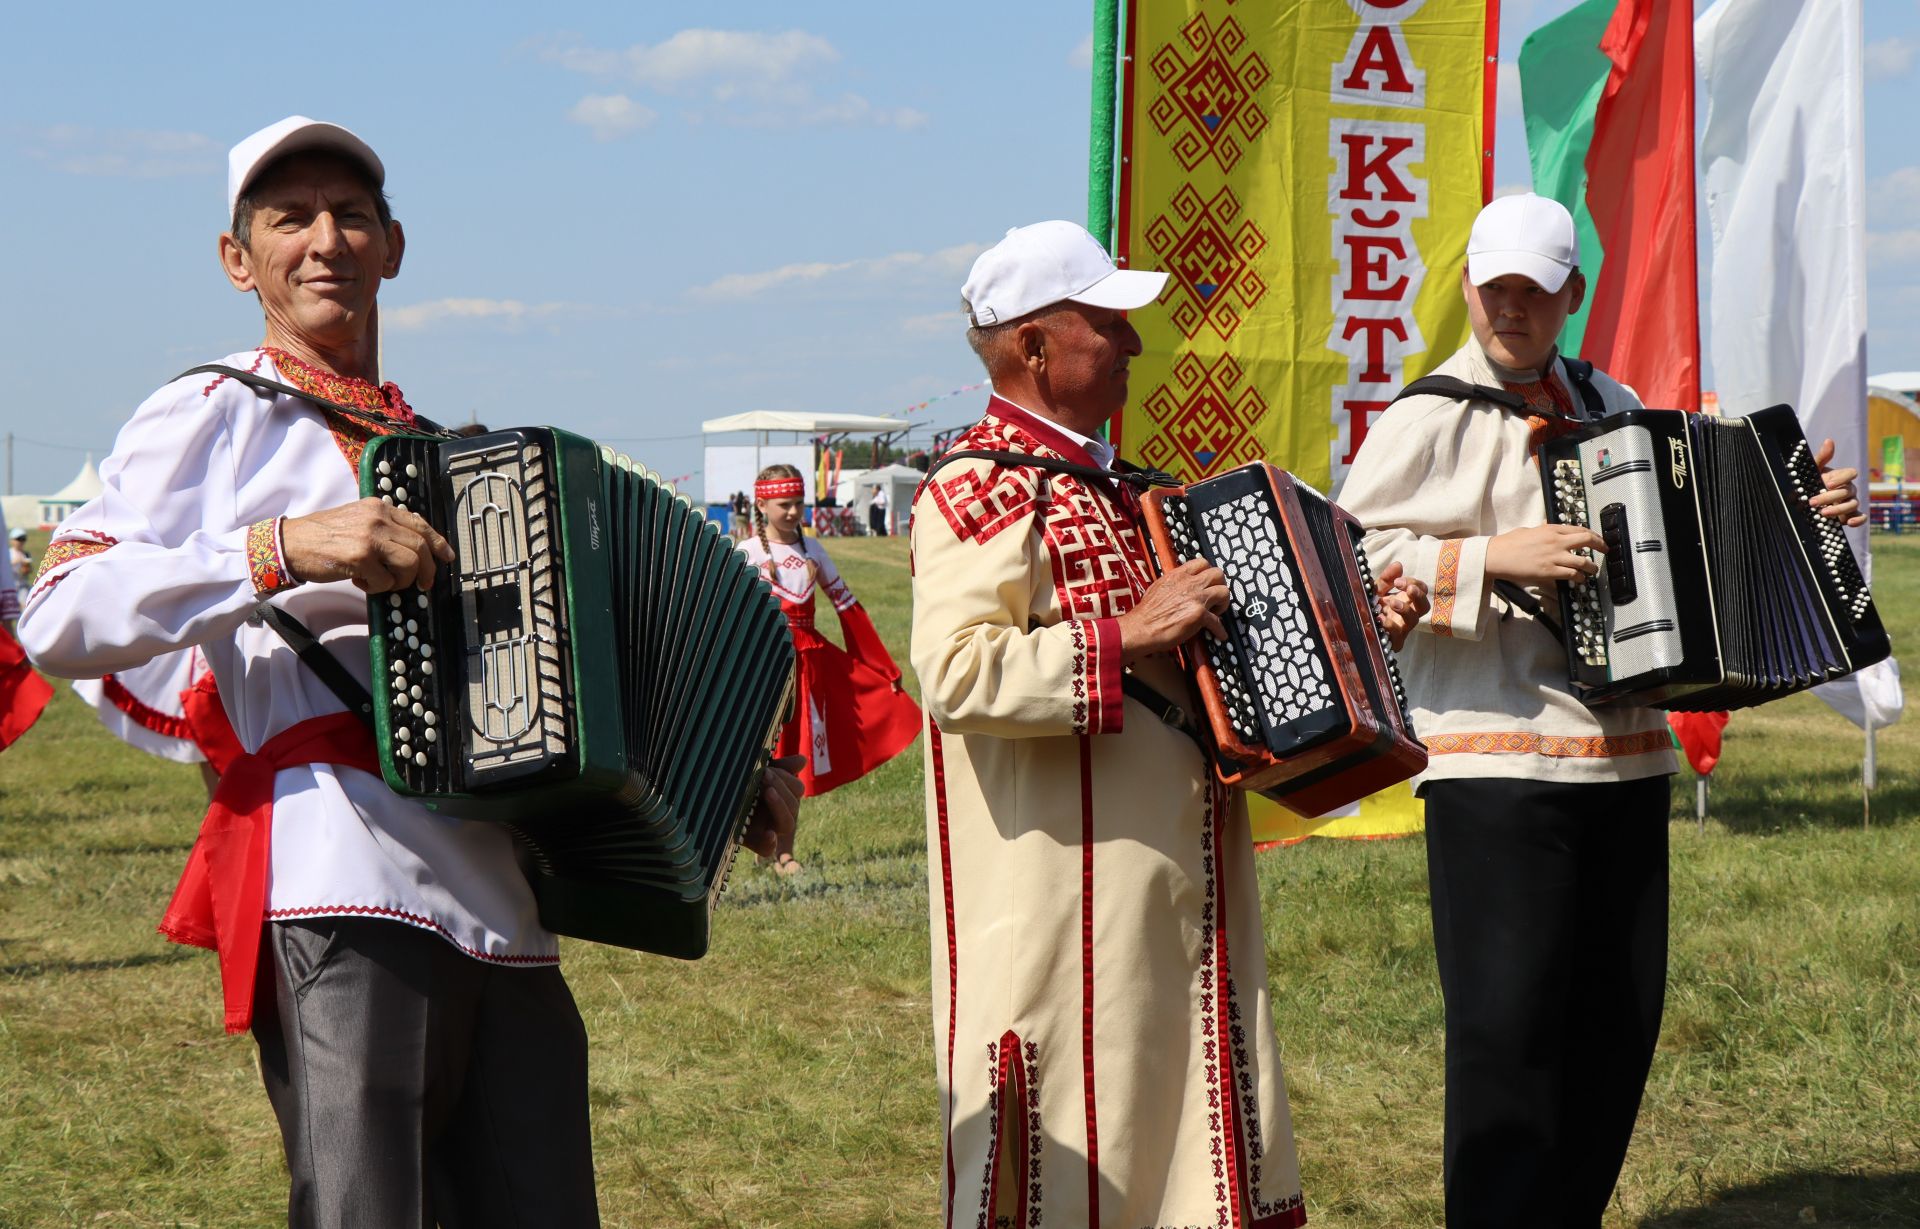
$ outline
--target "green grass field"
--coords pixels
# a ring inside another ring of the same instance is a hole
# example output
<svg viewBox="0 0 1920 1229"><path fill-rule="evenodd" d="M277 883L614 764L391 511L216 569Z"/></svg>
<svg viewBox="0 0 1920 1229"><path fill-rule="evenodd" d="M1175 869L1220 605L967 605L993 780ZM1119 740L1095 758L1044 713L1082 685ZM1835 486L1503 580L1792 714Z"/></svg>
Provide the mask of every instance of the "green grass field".
<svg viewBox="0 0 1920 1229"><path fill-rule="evenodd" d="M1809 697L1736 716L1714 784L1712 822L1695 831L1690 777L1676 781L1673 838L1673 952L1665 1030L1610 1226L1920 1226L1920 717L1880 734L1880 784L1863 828L1859 732ZM864 781L808 804L798 850L809 871L789 881L742 862L716 925L716 950L696 965L582 944L569 945L565 967L593 1038L592 1090L601 1203L608 1226L925 1226L936 1221L941 1160L931 1051L920 751L917 747ZM284 1168L248 1042L221 1036L215 962L153 933L204 806L198 774L122 747L65 689L38 726L0 761L0 1225L268 1225L283 1217ZM1419 838L1374 843L1315 842L1262 855L1260 870L1273 989L1312 1224L1383 1229L1440 1225L1441 1034ZM909 591L903 540L832 542L834 556L903 660ZM1902 650L1920 642L1920 539L1876 539L1878 602Z"/></svg>

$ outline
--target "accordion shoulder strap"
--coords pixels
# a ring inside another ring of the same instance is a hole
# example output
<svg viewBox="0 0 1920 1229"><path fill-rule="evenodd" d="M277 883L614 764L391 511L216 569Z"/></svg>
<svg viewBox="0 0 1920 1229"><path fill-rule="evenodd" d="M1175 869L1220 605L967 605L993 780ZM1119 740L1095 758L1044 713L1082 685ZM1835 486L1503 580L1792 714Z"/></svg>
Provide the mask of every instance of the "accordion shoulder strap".
<svg viewBox="0 0 1920 1229"><path fill-rule="evenodd" d="M1453 377L1441 375L1430 375L1414 381L1402 388L1392 401L1420 395L1434 395L1460 401L1484 400L1519 413L1527 408L1526 398L1504 389L1470 383Z"/></svg>
<svg viewBox="0 0 1920 1229"><path fill-rule="evenodd" d="M1161 471L1136 466L1123 462L1110 470L1049 457L999 450L962 450L944 454L928 469L927 480L948 464L965 460L984 460L1000 466L1035 468L1050 472L1061 473L1101 483L1118 481L1142 490L1152 487L1178 485L1175 479Z"/></svg>
<svg viewBox="0 0 1920 1229"><path fill-rule="evenodd" d="M326 399L254 373L221 364L204 364L187 369L174 378L203 373L221 375L247 385L266 396L286 395L301 399L338 413L354 421L371 427L392 428L392 422L371 414L364 410ZM432 420L416 414L414 433L445 438L451 437L451 432Z"/></svg>
<svg viewBox="0 0 1920 1229"><path fill-rule="evenodd" d="M1139 702L1166 725L1190 738L1208 755L1212 754L1204 724L1180 705L1147 683L1130 670L1123 673L1121 680L1123 694Z"/></svg>
<svg viewBox="0 0 1920 1229"><path fill-rule="evenodd" d="M269 602L261 602L254 611L262 623L281 637L296 653L300 659L340 701L372 730L374 726L372 697L305 625L285 610Z"/></svg>
<svg viewBox="0 0 1920 1229"><path fill-rule="evenodd" d="M1394 397L1393 401L1416 395L1436 395L1455 400L1484 400L1515 412L1527 411L1529 405L1524 397L1503 388L1474 384L1444 375L1428 375L1407 385ZM1592 380L1593 365L1585 360L1562 356L1574 389L1578 395L1588 421L1605 418L1607 413L1603 398Z"/></svg>

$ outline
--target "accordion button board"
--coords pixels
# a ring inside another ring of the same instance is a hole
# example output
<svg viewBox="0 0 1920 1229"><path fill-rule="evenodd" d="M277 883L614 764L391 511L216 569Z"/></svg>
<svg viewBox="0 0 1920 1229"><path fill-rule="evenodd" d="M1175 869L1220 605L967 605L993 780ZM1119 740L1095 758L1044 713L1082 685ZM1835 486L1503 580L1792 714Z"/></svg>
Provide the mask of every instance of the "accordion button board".
<svg viewBox="0 0 1920 1229"><path fill-rule="evenodd" d="M1610 416L1545 444L1540 470L1549 520L1591 528L1605 541L1604 563L1596 577L1558 586L1571 686L1588 705L1639 704L1684 711L1711 711L1753 706L1844 675L1885 657L1891 649L1842 527L1808 505L1825 487L1793 409L1777 405L1743 417L1718 418L1665 410L1636 410Z"/></svg>
<svg viewBox="0 0 1920 1229"><path fill-rule="evenodd" d="M453 441L392 435L370 441L362 462L362 492L420 515L453 544L455 561L439 570L432 589L369 597L373 670L388 682L388 702L376 705L376 742L388 786L451 816L505 823L521 838L543 924L558 933L691 959L706 951L711 903L722 890L765 763L792 701L793 647L784 619L765 581L703 515L642 466L562 430L532 427Z"/></svg>
<svg viewBox="0 0 1920 1229"><path fill-rule="evenodd" d="M1306 816L1320 815L1418 773L1426 765L1426 752L1416 738L1398 666L1384 628L1358 521L1316 491L1269 464L1257 463L1187 486L1154 489L1143 497L1143 518L1161 568L1169 570L1198 557L1223 570L1230 594L1225 640L1199 635L1185 653L1209 719L1217 774L1224 783L1254 790Z"/></svg>

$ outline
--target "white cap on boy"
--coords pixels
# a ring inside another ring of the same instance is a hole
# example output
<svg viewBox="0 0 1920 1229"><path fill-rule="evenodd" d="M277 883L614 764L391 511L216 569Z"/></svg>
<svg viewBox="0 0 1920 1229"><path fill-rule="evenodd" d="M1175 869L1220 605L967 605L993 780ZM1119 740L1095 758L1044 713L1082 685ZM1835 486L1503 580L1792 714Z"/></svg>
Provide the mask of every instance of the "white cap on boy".
<svg viewBox="0 0 1920 1229"><path fill-rule="evenodd" d="M1478 287L1501 276L1518 275L1529 278L1551 294L1557 292L1580 261L1573 219L1565 207L1553 199L1528 193L1499 197L1480 211L1472 226L1467 247L1467 269L1470 282Z"/></svg>

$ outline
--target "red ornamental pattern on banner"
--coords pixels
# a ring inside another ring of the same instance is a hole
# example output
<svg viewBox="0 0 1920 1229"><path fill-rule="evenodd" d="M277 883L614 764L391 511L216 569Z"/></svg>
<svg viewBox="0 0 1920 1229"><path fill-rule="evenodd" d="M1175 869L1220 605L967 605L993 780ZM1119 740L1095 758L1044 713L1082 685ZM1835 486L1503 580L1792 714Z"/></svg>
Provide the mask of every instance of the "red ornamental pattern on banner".
<svg viewBox="0 0 1920 1229"><path fill-rule="evenodd" d="M1252 98L1271 76L1267 62L1254 51L1241 55L1247 41L1243 28L1230 17L1211 24L1204 14L1196 14L1180 31L1188 51L1168 42L1152 58L1151 69L1167 90L1150 106L1149 117L1163 138L1178 126L1171 148L1181 166L1189 172L1210 156L1228 173L1238 164L1247 146L1267 128L1268 118Z"/></svg>
<svg viewBox="0 0 1920 1229"><path fill-rule="evenodd" d="M1188 351L1176 360L1173 370L1176 384L1156 386L1144 400L1142 407L1158 430L1143 440L1140 453L1144 464L1170 472L1197 475L1219 472L1261 459L1263 450L1253 431L1270 406L1255 388L1243 385L1244 370L1232 354L1222 354L1210 363L1202 356Z"/></svg>
<svg viewBox="0 0 1920 1229"><path fill-rule="evenodd" d="M1228 186L1206 200L1188 183L1171 198L1172 215L1160 214L1144 233L1150 250L1171 276L1160 301L1169 304L1173 322L1189 340L1207 325L1224 341L1230 339L1244 318L1260 301L1269 289L1251 262L1268 246L1267 237L1253 221L1243 217L1241 201Z"/></svg>

